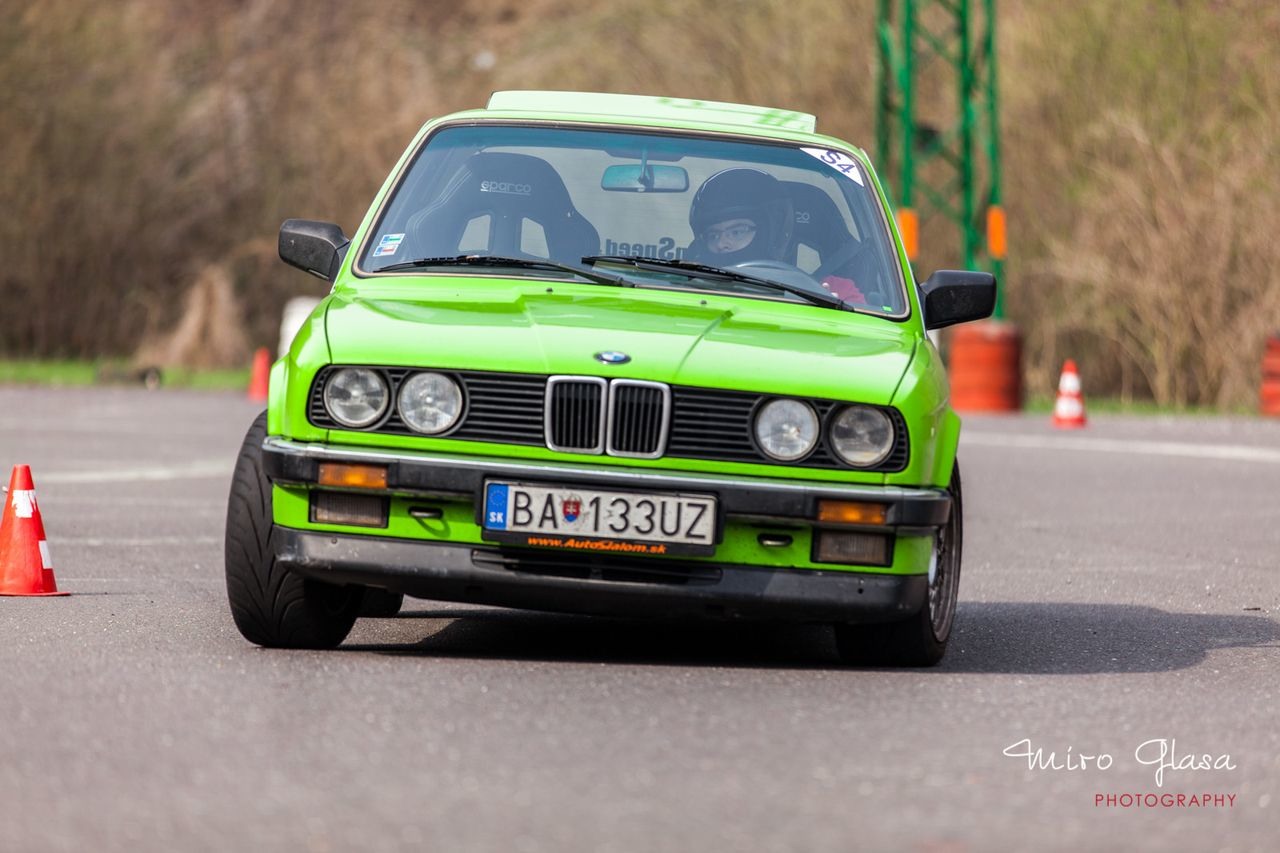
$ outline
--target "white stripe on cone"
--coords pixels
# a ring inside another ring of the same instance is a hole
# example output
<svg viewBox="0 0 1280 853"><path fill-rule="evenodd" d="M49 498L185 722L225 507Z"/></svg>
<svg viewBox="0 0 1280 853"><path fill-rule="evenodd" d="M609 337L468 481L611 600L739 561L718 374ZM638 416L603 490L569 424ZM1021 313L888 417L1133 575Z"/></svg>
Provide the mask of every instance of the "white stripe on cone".
<svg viewBox="0 0 1280 853"><path fill-rule="evenodd" d="M50 570L53 568L49 549L47 541L42 539L38 542L43 569Z"/></svg>
<svg viewBox="0 0 1280 853"><path fill-rule="evenodd" d="M1083 405L1081 400L1076 397L1060 397L1056 400L1054 416L1060 419L1071 420L1080 418L1083 414Z"/></svg>
<svg viewBox="0 0 1280 853"><path fill-rule="evenodd" d="M14 511L16 517L25 519L33 517L36 507L36 503L34 491L30 490L15 490L12 494L12 503Z"/></svg>

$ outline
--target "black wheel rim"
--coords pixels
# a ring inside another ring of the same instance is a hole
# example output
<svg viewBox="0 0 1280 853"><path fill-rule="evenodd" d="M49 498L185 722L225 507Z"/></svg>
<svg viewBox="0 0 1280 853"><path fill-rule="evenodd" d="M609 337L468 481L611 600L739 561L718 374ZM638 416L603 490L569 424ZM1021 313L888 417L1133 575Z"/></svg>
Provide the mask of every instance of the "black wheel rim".
<svg viewBox="0 0 1280 853"><path fill-rule="evenodd" d="M955 541L956 514L954 511L952 517L937 535L935 543L936 568L928 589L928 604L931 628L936 639L943 642L949 634L954 617L957 596L959 551L953 547Z"/></svg>

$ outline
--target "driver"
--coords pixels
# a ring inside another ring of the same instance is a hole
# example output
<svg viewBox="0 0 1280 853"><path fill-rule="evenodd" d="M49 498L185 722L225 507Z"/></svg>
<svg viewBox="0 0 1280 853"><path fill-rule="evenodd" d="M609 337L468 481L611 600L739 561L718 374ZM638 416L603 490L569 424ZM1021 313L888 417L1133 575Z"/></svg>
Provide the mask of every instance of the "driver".
<svg viewBox="0 0 1280 853"><path fill-rule="evenodd" d="M720 171L708 178L695 195L690 210L689 220L695 238L686 255L690 259L723 267L754 260L783 260L791 238L794 216L790 199L779 181L763 171L749 168L733 168Z"/></svg>
<svg viewBox="0 0 1280 853"><path fill-rule="evenodd" d="M776 178L758 169L732 168L715 173L705 181L693 198L689 219L695 238L686 254L687 259L723 268L752 261L776 261L791 267L794 250L791 244L795 215L790 196ZM865 303L865 298L853 280L828 274L821 287L847 302Z"/></svg>

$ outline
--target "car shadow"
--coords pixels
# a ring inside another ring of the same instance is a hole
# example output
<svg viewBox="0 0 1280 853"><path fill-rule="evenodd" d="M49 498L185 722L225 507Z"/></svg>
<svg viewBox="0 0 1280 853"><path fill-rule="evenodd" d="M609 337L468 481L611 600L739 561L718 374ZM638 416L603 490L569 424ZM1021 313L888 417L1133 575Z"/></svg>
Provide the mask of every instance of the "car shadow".
<svg viewBox="0 0 1280 853"><path fill-rule="evenodd" d="M830 628L820 625L639 620L539 613L501 609L441 609L410 599L400 617L361 621L342 650L397 655L574 662L807 669L841 669ZM1177 613L1136 605L1019 602L962 602L947 657L934 671L955 673L1064 674L1167 672L1196 666L1216 649L1280 648L1280 625L1268 615L1248 613L1238 615Z"/></svg>
<svg viewBox="0 0 1280 853"><path fill-rule="evenodd" d="M1239 648L1280 648L1280 624L1263 613L1209 614L1171 612L1139 605L1060 603L997 602L962 604L955 634L940 669L952 672L1058 674L1167 672L1197 666L1213 650Z"/></svg>
<svg viewBox="0 0 1280 853"><path fill-rule="evenodd" d="M446 657L592 663L803 668L839 668L830 628L818 625L611 618L502 609L448 610L416 610L411 599L400 616L380 622L373 632L362 631L364 619L340 650ZM382 639L417 637L406 642L364 643L358 641L373 636ZM429 633L424 636L422 620L428 620Z"/></svg>

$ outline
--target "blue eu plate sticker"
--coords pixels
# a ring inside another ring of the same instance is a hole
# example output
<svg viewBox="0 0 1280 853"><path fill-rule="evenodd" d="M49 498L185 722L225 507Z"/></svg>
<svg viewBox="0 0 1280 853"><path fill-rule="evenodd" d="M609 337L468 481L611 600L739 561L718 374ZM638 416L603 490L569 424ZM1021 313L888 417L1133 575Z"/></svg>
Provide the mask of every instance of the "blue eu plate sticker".
<svg viewBox="0 0 1280 853"><path fill-rule="evenodd" d="M373 257L390 256L395 255L404 238L404 233L388 234L383 236L373 252Z"/></svg>
<svg viewBox="0 0 1280 853"><path fill-rule="evenodd" d="M484 528L503 530L508 528L507 510L508 504L509 486L502 484L488 484L486 492Z"/></svg>

